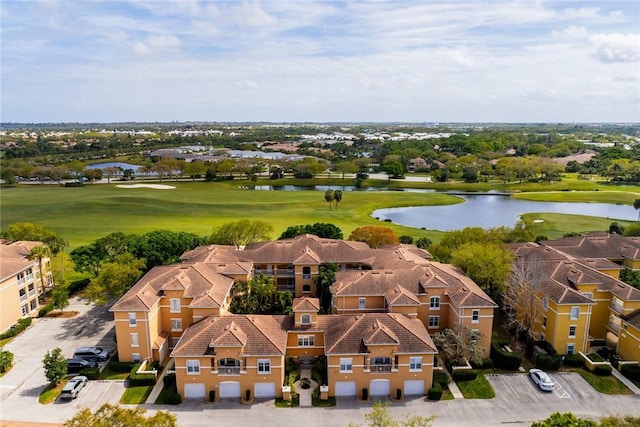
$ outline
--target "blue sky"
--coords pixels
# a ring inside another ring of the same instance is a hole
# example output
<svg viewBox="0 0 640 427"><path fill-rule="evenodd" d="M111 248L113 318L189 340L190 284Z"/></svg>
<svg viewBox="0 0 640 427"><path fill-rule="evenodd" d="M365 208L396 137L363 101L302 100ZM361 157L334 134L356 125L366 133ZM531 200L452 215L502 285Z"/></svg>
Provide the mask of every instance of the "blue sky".
<svg viewBox="0 0 640 427"><path fill-rule="evenodd" d="M640 122L640 2L634 1L288 1L14 1L0 0L1 26L1 122L234 121L292 121L517 122Z"/></svg>

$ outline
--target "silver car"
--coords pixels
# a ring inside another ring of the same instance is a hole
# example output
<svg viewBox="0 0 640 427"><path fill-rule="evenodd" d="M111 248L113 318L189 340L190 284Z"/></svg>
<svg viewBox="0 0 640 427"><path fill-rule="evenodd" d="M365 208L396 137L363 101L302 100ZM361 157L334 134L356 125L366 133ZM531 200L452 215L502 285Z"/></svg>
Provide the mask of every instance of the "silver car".
<svg viewBox="0 0 640 427"><path fill-rule="evenodd" d="M89 379L85 376L75 376L66 384L62 390L60 397L64 399L75 399L79 393L86 384Z"/></svg>
<svg viewBox="0 0 640 427"><path fill-rule="evenodd" d="M554 387L554 383L553 382L547 373L539 369L529 369L529 375L534 383L543 391L553 391Z"/></svg>

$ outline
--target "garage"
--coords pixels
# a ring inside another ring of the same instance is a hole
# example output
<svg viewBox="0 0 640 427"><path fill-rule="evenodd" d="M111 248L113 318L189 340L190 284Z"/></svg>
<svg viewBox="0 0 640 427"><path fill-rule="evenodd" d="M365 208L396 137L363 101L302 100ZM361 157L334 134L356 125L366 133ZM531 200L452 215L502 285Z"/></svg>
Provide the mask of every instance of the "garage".
<svg viewBox="0 0 640 427"><path fill-rule="evenodd" d="M185 399L194 399L196 398L201 399L205 399L205 383L196 383L194 384L185 384L184 393Z"/></svg>
<svg viewBox="0 0 640 427"><path fill-rule="evenodd" d="M336 382L335 388L336 386L335 395L337 397L356 397L356 381L353 382Z"/></svg>
<svg viewBox="0 0 640 427"><path fill-rule="evenodd" d="M276 390L275 383L272 382L268 383L254 383L254 396L257 398L272 398L276 397Z"/></svg>
<svg viewBox="0 0 640 427"><path fill-rule="evenodd" d="M240 398L241 394L240 383L238 382L229 381L225 382L222 382L219 384L220 398Z"/></svg>
<svg viewBox="0 0 640 427"><path fill-rule="evenodd" d="M424 391L425 387L424 380L405 380L404 385L404 395L424 395Z"/></svg>
<svg viewBox="0 0 640 427"><path fill-rule="evenodd" d="M390 380L386 379L378 379L370 381L370 396L390 396Z"/></svg>

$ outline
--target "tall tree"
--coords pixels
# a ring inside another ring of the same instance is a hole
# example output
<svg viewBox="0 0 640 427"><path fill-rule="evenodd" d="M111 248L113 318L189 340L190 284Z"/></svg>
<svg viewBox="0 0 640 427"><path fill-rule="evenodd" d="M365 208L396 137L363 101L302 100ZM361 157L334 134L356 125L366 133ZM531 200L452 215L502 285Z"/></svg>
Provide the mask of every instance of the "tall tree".
<svg viewBox="0 0 640 427"><path fill-rule="evenodd" d="M392 228L381 226L363 226L365 227L360 227L353 230L348 239L349 240L365 242L372 248L377 248L382 245L387 245L398 244L398 238Z"/></svg>
<svg viewBox="0 0 640 427"><path fill-rule="evenodd" d="M166 411L157 411L153 416L146 416L146 410L142 408L127 408L117 405L113 405L106 403L93 412L88 408L83 408L72 418L65 421L64 427L128 427L132 426L149 427L177 427L176 416Z"/></svg>
<svg viewBox="0 0 640 427"><path fill-rule="evenodd" d="M335 190L334 193L334 198L336 207L336 211L338 207L338 203L341 202L341 201L343 197L343 191L341 190Z"/></svg>
<svg viewBox="0 0 640 427"><path fill-rule="evenodd" d="M231 311L236 314L266 314L270 312L277 293L277 289L273 277L260 275L250 279L248 282L238 282L235 287L235 296L231 306Z"/></svg>
<svg viewBox="0 0 640 427"><path fill-rule="evenodd" d="M38 261L38 265L40 273L39 276L40 294L43 298L48 284L48 277L49 277L46 273L46 269L44 260L49 257L51 250L46 246L36 246L30 251L29 255L29 259Z"/></svg>
<svg viewBox="0 0 640 427"><path fill-rule="evenodd" d="M503 292L504 304L508 326L520 334L524 334L529 339L533 339L533 332L535 325L541 322L543 308L540 294L546 276L540 259L530 257L520 256L514 261Z"/></svg>
<svg viewBox="0 0 640 427"><path fill-rule="evenodd" d="M250 221L245 219L224 224L219 228L214 231L209 240L210 243L228 245L233 245L238 249L242 246L257 242L269 240L269 236L273 229L272 225L264 221L256 220Z"/></svg>
<svg viewBox="0 0 640 427"><path fill-rule="evenodd" d="M335 198L335 193L334 191L329 189L325 191L324 196L325 200L328 202L330 210L331 212L331 208L332 202Z"/></svg>
<svg viewBox="0 0 640 427"><path fill-rule="evenodd" d="M279 240L290 238L305 234L312 234L322 238L339 239L339 240L343 239L343 234L341 228L329 223L315 223L312 225L309 224L305 225L290 226L282 233L278 239Z"/></svg>
<svg viewBox="0 0 640 427"><path fill-rule="evenodd" d="M634 209L638 210L638 221L640 221L640 199L635 199L634 203L633 204Z"/></svg>
<svg viewBox="0 0 640 427"><path fill-rule="evenodd" d="M67 287L63 285L58 284L57 286L52 289L51 294L52 303L54 308L63 312L64 308L69 307L69 292Z"/></svg>
<svg viewBox="0 0 640 427"><path fill-rule="evenodd" d="M65 248L69 244L66 240L56 233L50 230L45 228L41 225L27 222L19 222L10 225L4 235L5 238L12 241L17 241L21 240L28 241L40 241L46 244L54 255Z"/></svg>
<svg viewBox="0 0 640 427"><path fill-rule="evenodd" d="M105 262L101 265L100 272L97 277L92 278L86 290L86 294L90 300L98 304L105 304L113 299L120 298L142 275L142 271L145 266L145 260L136 258L131 254L128 253L117 256L112 262Z"/></svg>
<svg viewBox="0 0 640 427"><path fill-rule="evenodd" d="M479 345L483 340L482 334L465 325L456 325L453 329L447 328L440 332L434 333L433 340L436 345L441 351L447 361L455 365L462 364L467 362L478 363L482 363L484 349Z"/></svg>
<svg viewBox="0 0 640 427"><path fill-rule="evenodd" d="M453 255L451 262L462 269L465 273L481 287L490 293L501 290L509 273L513 257L512 253L498 244L469 242L456 249Z"/></svg>
<svg viewBox="0 0 640 427"><path fill-rule="evenodd" d="M331 313L331 295L329 288L335 281L337 272L339 268L338 264L332 263L320 265L318 272L314 279L316 287L316 292L321 304L321 311L324 313Z"/></svg>
<svg viewBox="0 0 640 427"><path fill-rule="evenodd" d="M52 384L58 384L67 374L67 366L66 359L62 353L62 349L58 347L46 352L42 362L46 379Z"/></svg>

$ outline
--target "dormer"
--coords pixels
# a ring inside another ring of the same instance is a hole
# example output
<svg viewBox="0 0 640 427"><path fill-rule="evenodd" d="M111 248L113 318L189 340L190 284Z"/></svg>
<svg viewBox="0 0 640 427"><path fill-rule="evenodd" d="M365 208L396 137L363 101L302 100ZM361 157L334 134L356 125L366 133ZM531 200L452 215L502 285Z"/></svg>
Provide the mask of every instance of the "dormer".
<svg viewBox="0 0 640 427"><path fill-rule="evenodd" d="M391 346L395 348L400 342L396 334L389 328L382 323L379 319L375 319L367 329L363 338L363 344L371 353L371 346Z"/></svg>
<svg viewBox="0 0 640 427"><path fill-rule="evenodd" d="M292 308L294 313L295 327L314 326L317 324L317 314L320 308L319 298L294 298L293 301Z"/></svg>

